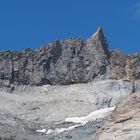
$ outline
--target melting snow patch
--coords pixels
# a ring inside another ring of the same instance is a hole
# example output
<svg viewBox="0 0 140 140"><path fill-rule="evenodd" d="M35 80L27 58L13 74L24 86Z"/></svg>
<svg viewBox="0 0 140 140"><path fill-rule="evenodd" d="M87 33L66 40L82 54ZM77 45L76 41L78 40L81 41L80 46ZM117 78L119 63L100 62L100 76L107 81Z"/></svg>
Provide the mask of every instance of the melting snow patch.
<svg viewBox="0 0 140 140"><path fill-rule="evenodd" d="M90 121L95 121L99 119L103 118L110 114L115 108L116 107L111 107L109 108L103 109L91 112L88 116L80 117L75 117L67 118L66 117L65 122L69 122L78 123L85 124L89 122Z"/></svg>
<svg viewBox="0 0 140 140"><path fill-rule="evenodd" d="M40 130L36 130L36 132L41 133L45 133L46 131L46 129L42 129Z"/></svg>
<svg viewBox="0 0 140 140"><path fill-rule="evenodd" d="M56 133L59 134L64 132L67 131L73 130L73 129L84 125L85 124L81 124L77 125L71 126L67 128L58 128L54 130L50 129L48 130L46 134Z"/></svg>
<svg viewBox="0 0 140 140"><path fill-rule="evenodd" d="M75 117L67 118L66 117L65 122L70 122L75 123L78 125L74 125L67 128L56 128L55 130L49 129L47 132L46 129L38 130L36 130L36 132L50 134L55 133L59 134L64 132L65 131L73 130L75 128L82 126L91 121L94 121L99 120L105 117L111 113L115 108L116 107L112 107L104 109L103 109L91 112L89 115L82 117Z"/></svg>

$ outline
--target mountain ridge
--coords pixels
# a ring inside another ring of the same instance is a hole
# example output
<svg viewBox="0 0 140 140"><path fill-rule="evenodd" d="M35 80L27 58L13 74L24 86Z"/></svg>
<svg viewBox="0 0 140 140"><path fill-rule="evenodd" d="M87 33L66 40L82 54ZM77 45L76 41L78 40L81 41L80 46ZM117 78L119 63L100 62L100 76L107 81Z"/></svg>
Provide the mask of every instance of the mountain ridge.
<svg viewBox="0 0 140 140"><path fill-rule="evenodd" d="M13 90L15 85L37 85L37 86L49 84L52 85L66 85L78 83L84 83L91 82L95 80L110 79L122 79L129 80L140 79L140 64L139 62L140 58L140 54L135 54L130 56L124 55L121 51L117 50L110 50L108 43L104 35L102 27L99 27L95 33L86 41L84 41L80 38L71 38L58 41L51 42L44 46L34 50L29 48L23 51L8 51L0 52L0 87L7 87Z"/></svg>

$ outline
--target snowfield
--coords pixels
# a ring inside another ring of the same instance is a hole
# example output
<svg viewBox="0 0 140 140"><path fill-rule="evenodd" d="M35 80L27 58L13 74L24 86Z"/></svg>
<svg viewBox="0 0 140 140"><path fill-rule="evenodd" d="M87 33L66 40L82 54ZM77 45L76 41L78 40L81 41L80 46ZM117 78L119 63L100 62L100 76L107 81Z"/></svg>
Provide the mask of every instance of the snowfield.
<svg viewBox="0 0 140 140"><path fill-rule="evenodd" d="M96 120L104 118L111 113L112 113L112 111L116 108L114 107L109 107L111 108L102 109L95 111L92 112L88 115L83 117L76 117L66 118L64 122L78 123L76 124L78 125L74 125L67 128L56 128L55 130L49 129L46 133L46 129L38 130L36 130L36 132L49 134L54 133L55 133L59 134L65 132L63 131L68 131L78 127L82 126L91 121L96 121Z"/></svg>
<svg viewBox="0 0 140 140"><path fill-rule="evenodd" d="M74 125L67 128L56 128L55 130L49 129L46 134L50 134L55 133L59 134L64 132L67 131L73 130L73 129L84 125L85 124L81 124L77 125Z"/></svg>
<svg viewBox="0 0 140 140"><path fill-rule="evenodd" d="M88 116L80 117L75 117L67 118L66 117L65 122L69 122L78 123L85 124L90 121L95 121L99 119L103 118L110 114L115 108L116 107L109 107L111 108L102 109L95 111L91 112Z"/></svg>

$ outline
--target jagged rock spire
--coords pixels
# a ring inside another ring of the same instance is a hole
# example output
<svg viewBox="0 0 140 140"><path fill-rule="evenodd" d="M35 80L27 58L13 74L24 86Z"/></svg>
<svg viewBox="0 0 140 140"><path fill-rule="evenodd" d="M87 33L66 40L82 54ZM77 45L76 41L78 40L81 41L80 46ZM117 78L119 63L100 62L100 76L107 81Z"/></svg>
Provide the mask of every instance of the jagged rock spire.
<svg viewBox="0 0 140 140"><path fill-rule="evenodd" d="M101 27L100 26L97 30L91 37L98 37L103 36L103 28Z"/></svg>
<svg viewBox="0 0 140 140"><path fill-rule="evenodd" d="M91 36L87 41L92 40L96 40L94 39L98 40L102 37L104 37L103 30L103 28L101 27L99 27L96 32L92 35Z"/></svg>
<svg viewBox="0 0 140 140"><path fill-rule="evenodd" d="M105 37L103 32L103 28L101 27L99 27L95 33L87 40L87 46L91 46L96 48L99 49L103 49L107 56L109 57L110 55L110 53L107 41Z"/></svg>

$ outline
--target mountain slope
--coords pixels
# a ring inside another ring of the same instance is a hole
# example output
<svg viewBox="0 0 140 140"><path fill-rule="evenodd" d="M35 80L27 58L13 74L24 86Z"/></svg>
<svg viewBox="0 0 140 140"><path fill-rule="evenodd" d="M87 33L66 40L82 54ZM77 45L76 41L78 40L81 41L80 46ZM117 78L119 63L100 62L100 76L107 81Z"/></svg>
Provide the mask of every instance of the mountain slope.
<svg viewBox="0 0 140 140"><path fill-rule="evenodd" d="M133 84L133 82L118 80L106 80L104 81L99 81L91 83L76 84L68 85L59 85L32 87L26 87L20 88L16 90L11 94L4 92L0 91L0 136L2 140L11 136L15 136L14 140L47 140L52 139L56 140L60 139L63 140L67 140L71 138L73 140L89 140L94 133L99 129L100 125L102 126L102 122L96 122L94 118L102 117L102 111L92 112L94 111L111 107L116 106L120 101L128 96L133 93L134 89L137 90L139 85ZM79 127L71 130L71 126L72 127L80 124L71 123L67 122L73 118L78 117L78 119L84 116L84 121L88 121L90 122L84 125L83 124ZM45 129L47 133L49 129L50 130L63 130L69 128L68 131L58 134L53 133L49 135L38 133L37 130L43 130Z"/></svg>

